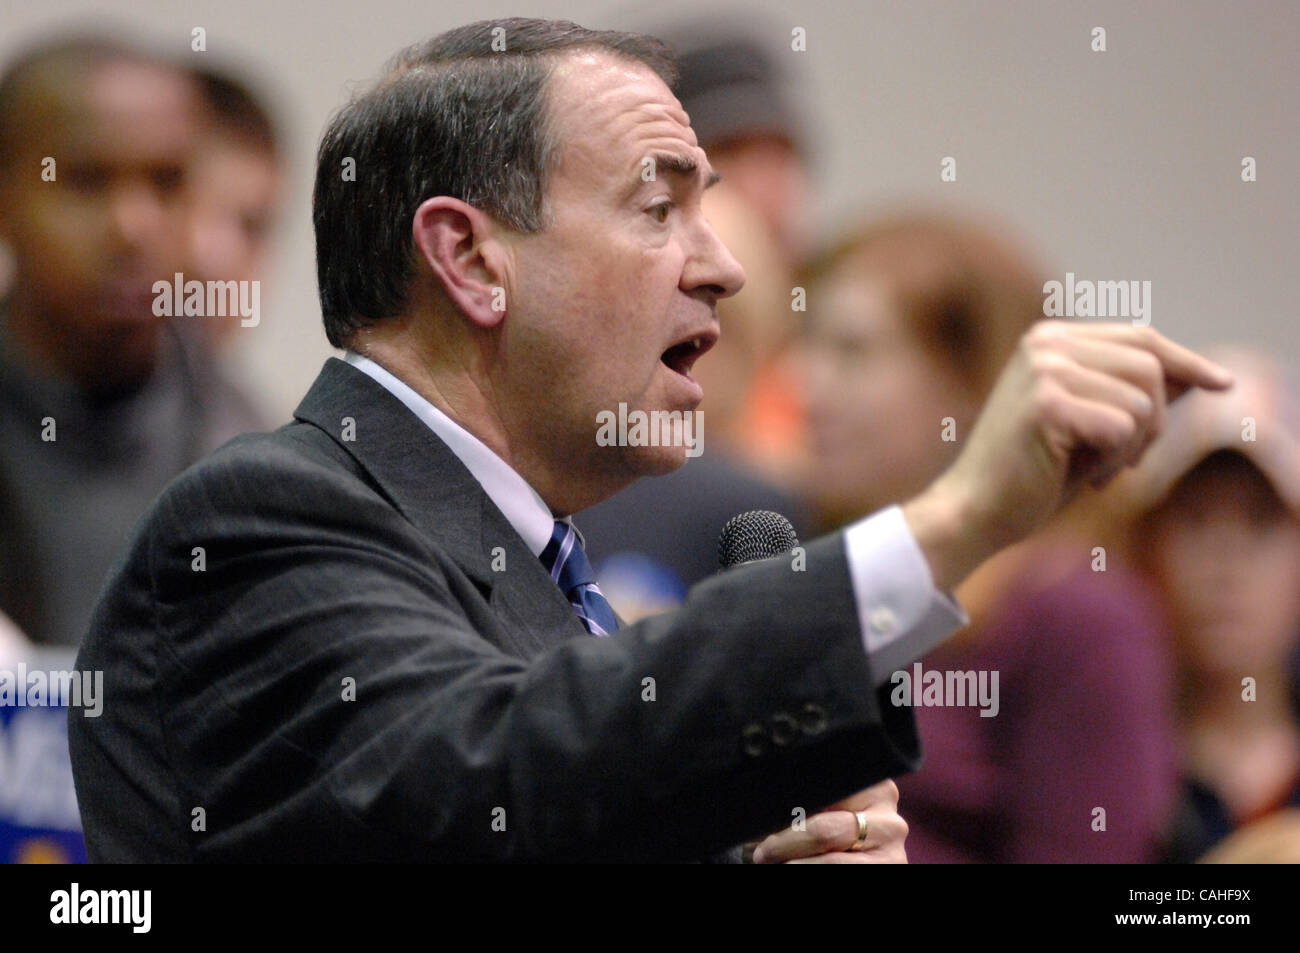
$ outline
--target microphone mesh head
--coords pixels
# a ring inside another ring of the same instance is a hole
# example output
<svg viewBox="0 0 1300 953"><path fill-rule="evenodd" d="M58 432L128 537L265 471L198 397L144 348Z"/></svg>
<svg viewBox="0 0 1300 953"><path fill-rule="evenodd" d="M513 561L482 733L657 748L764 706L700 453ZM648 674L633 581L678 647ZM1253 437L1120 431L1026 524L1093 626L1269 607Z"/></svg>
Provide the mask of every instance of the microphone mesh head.
<svg viewBox="0 0 1300 953"><path fill-rule="evenodd" d="M799 544L798 538L790 521L780 514L772 511L756 510L740 514L729 520L722 530L719 541L719 565L723 568L787 553Z"/></svg>

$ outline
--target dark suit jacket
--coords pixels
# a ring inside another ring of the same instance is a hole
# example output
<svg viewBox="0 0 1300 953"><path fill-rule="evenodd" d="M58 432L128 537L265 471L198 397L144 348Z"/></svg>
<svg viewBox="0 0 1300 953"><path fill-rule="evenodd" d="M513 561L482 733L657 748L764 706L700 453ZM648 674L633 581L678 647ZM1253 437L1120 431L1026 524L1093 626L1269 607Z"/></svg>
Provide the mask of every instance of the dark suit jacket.
<svg viewBox="0 0 1300 953"><path fill-rule="evenodd" d="M378 383L341 361L331 358L289 424L274 433L239 437L177 478L143 519L108 583L79 656L79 669L104 670L104 711L98 719L71 713L68 736L90 859L98 861L395 860L685 860L705 856L790 822L794 808L815 809L915 765L919 750L911 710L893 708L869 671L840 534L808 544L806 572L781 559L740 567L696 585L683 609L623 629L611 639L590 637L544 568L448 447Z"/></svg>

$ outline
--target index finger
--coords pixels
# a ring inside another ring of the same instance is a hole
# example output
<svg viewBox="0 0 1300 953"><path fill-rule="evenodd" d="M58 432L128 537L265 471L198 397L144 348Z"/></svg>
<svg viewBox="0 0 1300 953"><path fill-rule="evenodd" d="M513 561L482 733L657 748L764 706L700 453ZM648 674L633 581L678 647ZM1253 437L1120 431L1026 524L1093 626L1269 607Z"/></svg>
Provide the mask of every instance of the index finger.
<svg viewBox="0 0 1300 953"><path fill-rule="evenodd" d="M1234 384L1234 378L1230 371L1205 357L1169 339L1153 328L1114 323L1089 323L1072 325L1091 335L1121 342L1150 351L1160 360L1168 383L1167 390L1169 400L1175 399L1191 387L1199 387L1210 390L1226 390Z"/></svg>
<svg viewBox="0 0 1300 953"><path fill-rule="evenodd" d="M829 810L808 817L800 827L787 828L770 835L759 844L755 851L754 863L780 863L797 858L814 856L845 849L853 843L858 834L858 820L853 812L842 810Z"/></svg>

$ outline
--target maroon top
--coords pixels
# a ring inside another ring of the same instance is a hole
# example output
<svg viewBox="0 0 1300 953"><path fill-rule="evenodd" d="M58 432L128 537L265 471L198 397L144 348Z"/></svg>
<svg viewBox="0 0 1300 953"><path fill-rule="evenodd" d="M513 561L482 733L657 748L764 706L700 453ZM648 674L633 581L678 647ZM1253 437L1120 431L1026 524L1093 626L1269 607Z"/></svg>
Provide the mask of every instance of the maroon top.
<svg viewBox="0 0 1300 953"><path fill-rule="evenodd" d="M999 711L995 717L981 717L979 707L918 707L916 712L925 758L919 773L899 779L901 813L911 828L905 845L911 863L1014 862L1151 862L1159 857L1160 841L1175 805L1177 777L1170 672L1158 609L1152 595L1132 577L1114 569L1093 573L1086 562L1071 576L1037 591L1005 594L978 640L961 646L941 647L923 660L924 670L998 670ZM1094 830L1096 807L1105 808L1104 831Z"/></svg>

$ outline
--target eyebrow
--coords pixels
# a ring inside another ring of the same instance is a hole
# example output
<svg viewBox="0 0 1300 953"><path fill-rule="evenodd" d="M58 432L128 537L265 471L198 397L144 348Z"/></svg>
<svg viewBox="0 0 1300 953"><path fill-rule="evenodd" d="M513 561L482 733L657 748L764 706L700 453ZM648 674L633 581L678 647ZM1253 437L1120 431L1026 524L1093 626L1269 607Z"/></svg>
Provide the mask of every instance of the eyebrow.
<svg viewBox="0 0 1300 953"><path fill-rule="evenodd" d="M678 174L688 177L692 177L698 172L699 166L695 159L684 154L662 152L650 153L650 157L653 161L655 169ZM703 188L707 189L718 183L721 179L721 175L712 169L710 174Z"/></svg>

